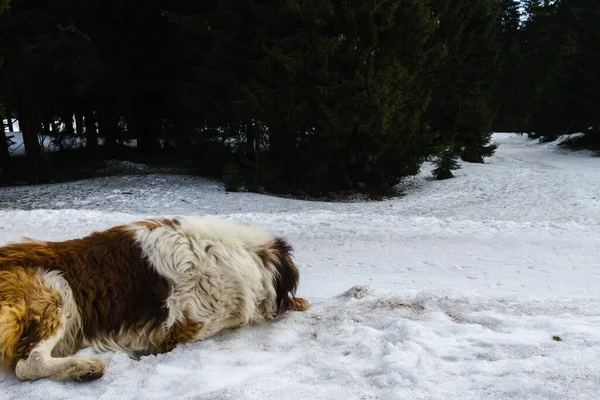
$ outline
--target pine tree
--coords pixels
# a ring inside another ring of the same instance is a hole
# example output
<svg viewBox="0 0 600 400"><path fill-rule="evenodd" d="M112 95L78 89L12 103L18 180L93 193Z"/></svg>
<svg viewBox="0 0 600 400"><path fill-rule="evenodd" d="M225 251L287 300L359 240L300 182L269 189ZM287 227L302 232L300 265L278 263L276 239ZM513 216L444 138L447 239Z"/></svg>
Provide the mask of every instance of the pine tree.
<svg viewBox="0 0 600 400"><path fill-rule="evenodd" d="M454 177L453 171L457 170L461 168L457 160L458 156L452 148L448 148L443 151L440 154L432 163L436 166L432 171L432 175L434 179L439 180L443 180L450 179Z"/></svg>
<svg viewBox="0 0 600 400"><path fill-rule="evenodd" d="M433 137L424 116L430 100L430 87L427 79L438 59L440 49L431 39L437 23L426 3L421 1L398 1L379 8L369 2L357 2L353 5L361 12L350 9L344 10L347 24L342 31L345 36L339 57L341 71L361 71L350 78L355 91L351 98L345 92L348 85L342 82L334 100L340 105L339 99L352 99L332 114L347 116L345 129L338 133L345 138L347 148L344 155L345 170L353 182L365 184L370 191L389 193L402 178L414 174L418 171ZM345 65L349 60L354 63L350 69ZM377 26L377 21L384 21L387 25Z"/></svg>
<svg viewBox="0 0 600 400"><path fill-rule="evenodd" d="M422 115L429 101L427 77L432 45L428 41L436 25L425 2L414 0L354 1L343 3L311 0L307 1L243 3L204 2L202 11L193 23L180 15L172 18L180 28L193 32L198 43L194 60L196 74L186 73L188 88L195 88L185 103L193 114L201 116L206 127L198 136L231 154L222 158L222 169L234 162L247 187L264 187L271 191L302 191L318 194L345 189L388 191L403 177L417 172L430 139Z"/></svg>
<svg viewBox="0 0 600 400"><path fill-rule="evenodd" d="M594 147L594 141L598 146L598 134L600 123L600 84L597 78L599 69L594 61L600 59L600 53L596 44L600 36L600 30L596 21L600 14L600 4L594 1L584 0L566 0L559 2L533 2L529 5L531 13L524 30L527 39L528 49L527 68L533 72L527 100L527 130L531 136L544 141L553 140L560 135L576 132L587 133L583 142Z"/></svg>
<svg viewBox="0 0 600 400"><path fill-rule="evenodd" d="M2 172L8 165L10 161L10 155L9 150L8 139L6 136L5 132L4 119L2 111L2 107L0 104L0 177L2 176Z"/></svg>
<svg viewBox="0 0 600 400"><path fill-rule="evenodd" d="M514 0L501 0L502 16L502 43L501 52L502 68L495 96L497 100L499 109L494 126L496 130L521 132L524 130L525 110L524 101L527 88L527 82L524 78L526 73L524 66L524 53L523 32L521 28L521 2Z"/></svg>
<svg viewBox="0 0 600 400"><path fill-rule="evenodd" d="M11 8L0 17L0 53L4 61L0 77L3 102L15 107L23 136L25 149L30 169L29 180L33 183L43 182L48 179L39 138L43 125L48 126L62 116L66 116L69 104L73 104L84 79L89 43L88 38L74 23L78 18L82 5L74 1L66 1L53 4L34 5L29 2L11 2Z"/></svg>
<svg viewBox="0 0 600 400"><path fill-rule="evenodd" d="M158 0L145 1L137 0L124 1L110 0L89 0L89 5L85 11L83 24L92 42L95 43L96 61L91 89L86 92L88 103L98 104L97 110L98 135L104 136L111 155L117 155L121 150L124 139L137 139L137 148L141 154L156 154L161 150L160 139L166 114L168 100L174 72L179 68L172 54L177 45L173 40L169 22L162 8L165 2Z"/></svg>
<svg viewBox="0 0 600 400"><path fill-rule="evenodd" d="M0 100L19 112L32 169L32 182L45 179L38 133L42 131L61 136L85 136L91 155L119 156L126 151L122 141L136 137L140 153L154 154L161 150L161 142L193 161L199 172L217 176L229 175L249 189L320 194L340 190L364 190L389 193L402 178L417 172L424 158L449 145L465 161L480 162L495 151L489 140L497 102L501 107L503 120L521 123L527 110L527 124L540 128L541 116L568 100L580 106L570 119L558 113L540 131L569 122L595 124L595 81L584 77L595 73L591 65L582 63L581 48L593 55L595 35L584 17L571 17L566 35L558 35L543 22L555 18L537 11L566 9L566 3L594 12L591 3L581 0L529 4L537 22L520 28L517 1L503 0L350 0L345 2L308 0L246 2L178 0L123 1L111 0L65 0L34 7L31 2L14 2L11 10L0 18L0 55L5 59L0 74ZM544 29L560 40L551 56L560 55L560 63L542 63L538 53L545 52ZM580 98L564 96L562 102L556 100L567 88L585 92ZM502 53L505 64L501 90L495 91ZM535 80L535 84L510 79L516 70ZM538 107L517 107L536 98ZM63 131L55 129L59 121L67 122ZM574 20L587 28L572 27Z"/></svg>
<svg viewBox="0 0 600 400"><path fill-rule="evenodd" d="M471 162L482 162L484 158L494 153L495 146L490 143L492 123L495 117L495 108L494 93L500 70L499 65L500 46L499 35L501 24L498 3L493 0L487 0L475 2L463 1L434 0L433 4L440 21L436 35L437 41L443 44L446 54L444 61L435 72L432 79L434 86L431 105L428 114L432 122L432 129L437 133L439 144L453 144L463 160Z"/></svg>
<svg viewBox="0 0 600 400"><path fill-rule="evenodd" d="M8 138L6 137L4 124L3 121L3 115L7 115L10 119L10 114L5 114L5 108L0 101L0 176L2 176L3 172L6 168L10 160L10 156L8 144ZM0 14L1 14L8 9L9 4L9 0L0 0ZM0 56L0 76L2 72L2 59ZM10 126L12 121L8 120ZM2 37L0 35L0 42Z"/></svg>
<svg viewBox="0 0 600 400"><path fill-rule="evenodd" d="M557 136L554 128L558 122L557 118L561 113L562 107L556 107L554 96L550 93L555 91L554 85L560 81L561 67L555 60L560 57L560 45L556 42L560 39L557 34L556 19L555 14L557 10L556 6L548 2L536 1L526 1L526 9L529 17L524 26L523 34L525 46L524 50L525 58L525 79L529 82L524 103L526 107L526 130L531 137L552 140Z"/></svg>

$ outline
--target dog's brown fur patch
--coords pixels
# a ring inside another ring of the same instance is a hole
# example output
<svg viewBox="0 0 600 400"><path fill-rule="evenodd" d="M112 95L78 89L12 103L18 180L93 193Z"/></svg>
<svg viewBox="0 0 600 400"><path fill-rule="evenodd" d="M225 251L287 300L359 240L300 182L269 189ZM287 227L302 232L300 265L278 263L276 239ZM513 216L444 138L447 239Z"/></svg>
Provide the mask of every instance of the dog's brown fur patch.
<svg viewBox="0 0 600 400"><path fill-rule="evenodd" d="M70 286L81 314L83 333L89 342L104 336L114 337L117 332L135 331L142 325L148 325L159 328L167 315L165 302L170 290L168 282L156 273L142 254L141 249L134 239L133 234L127 227L119 226L100 232L96 232L84 238L60 242L39 242L31 241L0 247L0 270L7 279L18 280L17 268L37 268L60 271ZM1 288L0 292L5 297L5 290ZM24 287L29 292L32 287Z"/></svg>
<svg viewBox="0 0 600 400"><path fill-rule="evenodd" d="M175 348L179 344L189 343L193 341L203 327L203 324L194 321L186 315L184 315L184 321L177 321L173 328L168 333L166 336L161 336L156 339L150 338L151 342L156 343L156 347L148 352L155 354L159 354L169 352Z"/></svg>
<svg viewBox="0 0 600 400"><path fill-rule="evenodd" d="M175 228L181 223L176 219L169 219L163 218L165 219L154 219L139 221L136 222L135 225L146 227L147 229L151 231L158 228L163 227Z"/></svg>
<svg viewBox="0 0 600 400"><path fill-rule="evenodd" d="M62 305L62 299L59 293L44 284L37 269L25 268L19 266L4 270L0 270L0 359L4 368L14 368L18 360L27 358L34 346L42 340L51 336L60 328L59 310Z"/></svg>
<svg viewBox="0 0 600 400"><path fill-rule="evenodd" d="M276 275L274 279L274 285L277 297L277 313L281 314L291 309L292 305L291 299L294 298L299 281L299 272L292 259L292 255L293 248L288 242L281 238L277 238L268 245L268 247L259 252L259 256L265 265L270 264L274 266L276 270ZM290 293L292 297L289 297Z"/></svg>

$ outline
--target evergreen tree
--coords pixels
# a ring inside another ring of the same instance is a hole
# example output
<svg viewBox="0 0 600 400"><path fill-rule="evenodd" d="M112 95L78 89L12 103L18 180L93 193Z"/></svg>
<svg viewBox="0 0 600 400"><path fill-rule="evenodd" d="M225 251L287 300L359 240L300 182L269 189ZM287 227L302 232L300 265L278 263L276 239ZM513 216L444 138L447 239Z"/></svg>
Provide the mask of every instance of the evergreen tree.
<svg viewBox="0 0 600 400"><path fill-rule="evenodd" d="M492 124L496 113L494 93L500 70L499 65L500 46L499 31L501 20L498 3L494 0L485 0L476 2L461 1L433 0L434 9L439 18L439 28L436 34L436 39L443 44L446 54L444 61L435 72L432 79L434 86L429 114L433 129L437 134L439 143L452 143L463 160L471 162L482 162L483 158L492 155L496 147L490 144Z"/></svg>
<svg viewBox="0 0 600 400"><path fill-rule="evenodd" d="M205 116L204 142L229 143L224 151L234 153L223 158L225 169L240 171L247 186L283 192L300 190L318 194L332 190L368 188L386 192L404 176L417 172L426 147L431 140L423 126L422 114L427 105L429 92L424 83L430 56L428 39L435 26L426 3L414 0L356 1L341 3L311 0L290 2L270 1L258 3L204 3L203 16L195 18L195 27L183 16L174 19L181 26L194 32L204 50L194 60L203 64L195 75L188 75L188 85L197 89L186 102L197 115ZM230 161L239 164L233 170L229 165Z"/></svg>
<svg viewBox="0 0 600 400"><path fill-rule="evenodd" d="M600 5L597 1L583 0L572 0L568 2L571 6L571 14L573 19L575 48L569 48L564 51L570 52L569 66L574 76L571 81L575 83L567 92L571 99L570 105L577 110L581 110L581 122L573 122L573 126L578 124L586 135L584 143L597 149L600 148L600 61L600 50L597 45L600 41L600 28L598 21L600 17Z"/></svg>
<svg viewBox="0 0 600 400"><path fill-rule="evenodd" d="M8 164L10 160L10 155L9 151L8 138L6 137L5 130L4 122L2 114L0 114L0 178L2 175L2 173Z"/></svg>
<svg viewBox="0 0 600 400"><path fill-rule="evenodd" d="M457 160L458 156L451 147L443 150L433 163L435 167L432 171L432 175L434 179L439 180L443 180L450 179L454 177L453 171L461 168Z"/></svg>
<svg viewBox="0 0 600 400"><path fill-rule="evenodd" d="M488 0L476 1L424 0L289 0L244 1L142 0L64 0L52 3L13 2L12 8L0 17L0 102L18 112L31 169L30 180L35 183L47 179L38 133L50 134L61 146L63 137L85 137L90 155L112 158L130 154L123 141L136 138L141 156L157 154L163 146L183 159L191 159L202 174L228 178L232 185L278 192L306 192L317 195L339 190L364 190L389 193L402 178L417 172L423 160L448 146L465 161L480 162L496 150L490 142L492 124L549 138L577 130L586 132L588 138L597 138L600 129L596 64L598 28L593 22L599 7L591 0L544 1ZM525 7L528 19L521 24L520 7ZM7 6L6 0L0 0L0 9Z"/></svg>
<svg viewBox="0 0 600 400"><path fill-rule="evenodd" d="M11 115L6 112L5 108L0 100L0 176L2 176L4 170L7 166L10 160L10 156L8 142L8 138L6 137L4 123L3 124L4 117L2 116L7 115L9 119ZM8 9L9 4L9 0L0 0L0 15ZM2 68L2 58L0 58L0 75ZM0 35L0 41L3 39ZM9 125L12 123L8 120Z"/></svg>
<svg viewBox="0 0 600 400"><path fill-rule="evenodd" d="M596 21L600 14L600 6L597 2L585 0L564 0L559 2L547 3L530 2L531 15L525 27L525 32L531 50L527 65L533 72L534 77L527 103L527 130L531 136L546 140L554 140L558 135L576 132L586 132L585 141L590 145L599 145L598 136L600 117L598 110L600 105L599 83L597 78L599 71L598 64L592 61L598 59L600 55L596 44L600 36L600 29Z"/></svg>
<svg viewBox="0 0 600 400"><path fill-rule="evenodd" d="M337 90L330 99L335 105L331 114L336 119L334 127L343 145L341 153L344 170L356 185L364 184L370 191L389 192L403 177L416 174L433 139L424 115L430 100L430 87L427 80L438 59L440 49L434 41L432 35L437 25L426 2L421 1L371 2L357 2L348 3L339 11L344 18L342 28L335 28L345 36L334 54L337 75L346 78L337 83ZM348 99L345 103L339 99Z"/></svg>
<svg viewBox="0 0 600 400"><path fill-rule="evenodd" d="M556 14L557 9L556 5L549 2L536 0L530 0L526 2L526 11L529 17L525 23L523 31L524 39L524 55L525 59L523 68L524 78L528 83L524 103L526 110L525 130L529 133L531 137L552 140L556 137L555 126L558 122L557 117L561 114L562 106L557 105L555 96L549 93L555 91L554 86L559 83L561 72L561 63L555 62L561 57L560 52L559 37Z"/></svg>
<svg viewBox="0 0 600 400"><path fill-rule="evenodd" d="M165 117L166 103L174 68L171 47L178 45L171 42L170 24L162 10L163 2L159 0L146 1L132 0L125 2L114 0L89 0L89 4L85 11L82 24L94 45L97 59L94 67L90 90L86 92L87 107L97 104L96 117L100 136L104 137L109 153L113 156L118 154L125 139L137 139L138 149L143 154L153 154L160 151L160 138ZM90 111L81 110L91 116ZM92 124L91 135L95 131Z"/></svg>
<svg viewBox="0 0 600 400"><path fill-rule="evenodd" d="M29 2L11 2L11 8L0 17L0 36L3 40L0 44L0 55L4 61L0 78L2 89L3 102L16 108L29 164L29 179L31 183L39 183L47 179L38 135L41 130L41 126L59 116L80 82L80 76L73 72L79 68L87 47L85 35L71 24L78 9L78 3L65 2L40 5L36 4L35 9Z"/></svg>
<svg viewBox="0 0 600 400"><path fill-rule="evenodd" d="M502 11L502 43L501 52L502 68L495 96L499 107L497 118L494 125L494 130L507 130L515 132L522 132L524 128L525 112L524 104L527 82L524 78L525 74L524 67L524 47L521 25L522 14L521 9L521 2L516 0L500 0Z"/></svg>

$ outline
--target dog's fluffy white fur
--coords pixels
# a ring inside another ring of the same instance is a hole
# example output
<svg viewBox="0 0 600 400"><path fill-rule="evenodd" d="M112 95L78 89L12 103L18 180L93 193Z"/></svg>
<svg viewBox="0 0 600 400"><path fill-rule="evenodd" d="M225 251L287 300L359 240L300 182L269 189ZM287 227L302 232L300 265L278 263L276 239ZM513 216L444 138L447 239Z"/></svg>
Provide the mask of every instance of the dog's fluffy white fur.
<svg viewBox="0 0 600 400"><path fill-rule="evenodd" d="M204 326L198 339L205 338L225 328L263 322L268 316L276 314L276 293L273 284L278 272L273 265L264 266L259 255L261 250L266 248L276 239L258 225L240 224L212 218L180 220L180 225L173 229L167 228L150 230L144 227L135 228L135 236L143 252L157 272L170 283L171 293L167 300L168 316L164 328L169 328L183 318L183 311L187 309L195 319L202 322Z"/></svg>

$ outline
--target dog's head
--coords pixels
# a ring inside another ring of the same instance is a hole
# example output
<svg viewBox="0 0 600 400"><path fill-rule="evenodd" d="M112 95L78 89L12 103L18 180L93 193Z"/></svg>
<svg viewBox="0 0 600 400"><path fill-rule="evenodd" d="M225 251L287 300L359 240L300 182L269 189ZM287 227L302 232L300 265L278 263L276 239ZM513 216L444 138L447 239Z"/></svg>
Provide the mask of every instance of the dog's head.
<svg viewBox="0 0 600 400"><path fill-rule="evenodd" d="M274 289L276 293L276 311L278 315L283 313L289 310L291 305L290 296L295 296L296 291L299 281L299 272L292 258L292 246L281 238L277 238L269 243L267 249L262 255L263 261L269 264L274 268L273 281Z"/></svg>

